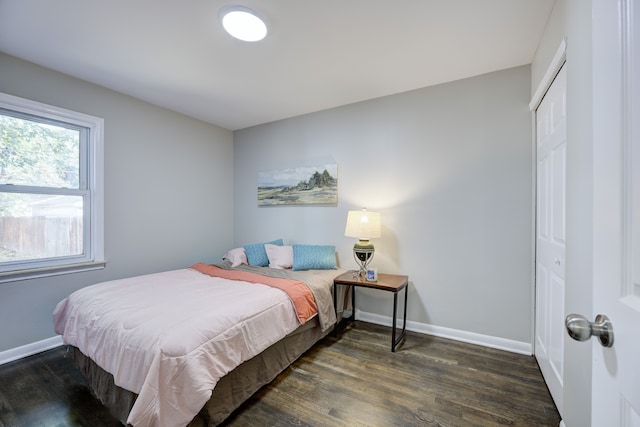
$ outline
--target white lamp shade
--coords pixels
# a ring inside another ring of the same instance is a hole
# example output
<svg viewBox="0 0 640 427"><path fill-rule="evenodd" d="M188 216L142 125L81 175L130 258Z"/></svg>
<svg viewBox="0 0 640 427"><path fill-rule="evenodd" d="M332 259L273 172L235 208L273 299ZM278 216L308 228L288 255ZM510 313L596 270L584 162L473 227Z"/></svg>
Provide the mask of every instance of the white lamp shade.
<svg viewBox="0 0 640 427"><path fill-rule="evenodd" d="M349 211L345 231L345 236L349 237L353 237L361 239L380 238L381 234L380 215L378 212L372 212L364 210L359 211Z"/></svg>

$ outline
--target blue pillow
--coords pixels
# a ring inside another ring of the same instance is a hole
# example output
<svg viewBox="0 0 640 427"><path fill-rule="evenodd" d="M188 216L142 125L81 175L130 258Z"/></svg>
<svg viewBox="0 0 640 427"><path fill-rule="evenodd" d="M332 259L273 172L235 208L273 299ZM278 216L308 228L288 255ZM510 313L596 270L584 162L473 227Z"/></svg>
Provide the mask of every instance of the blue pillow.
<svg viewBox="0 0 640 427"><path fill-rule="evenodd" d="M293 263L292 270L304 270L315 269L320 270L337 269L336 262L335 246L327 245L293 245Z"/></svg>
<svg viewBox="0 0 640 427"><path fill-rule="evenodd" d="M268 256L264 247L265 244L271 244L281 246L283 246L283 239L278 239L270 242L252 244L242 245L246 253L249 265L256 266L268 266L269 264Z"/></svg>

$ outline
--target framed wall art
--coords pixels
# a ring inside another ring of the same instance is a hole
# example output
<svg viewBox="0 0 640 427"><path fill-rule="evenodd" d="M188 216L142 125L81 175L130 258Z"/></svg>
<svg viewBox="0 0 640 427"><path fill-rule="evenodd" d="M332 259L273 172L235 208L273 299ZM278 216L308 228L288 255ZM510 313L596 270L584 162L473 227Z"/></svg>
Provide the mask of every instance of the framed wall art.
<svg viewBox="0 0 640 427"><path fill-rule="evenodd" d="M338 190L337 163L317 166L292 168L288 169L267 171L258 173L258 206L287 205L311 205L338 204Z"/></svg>

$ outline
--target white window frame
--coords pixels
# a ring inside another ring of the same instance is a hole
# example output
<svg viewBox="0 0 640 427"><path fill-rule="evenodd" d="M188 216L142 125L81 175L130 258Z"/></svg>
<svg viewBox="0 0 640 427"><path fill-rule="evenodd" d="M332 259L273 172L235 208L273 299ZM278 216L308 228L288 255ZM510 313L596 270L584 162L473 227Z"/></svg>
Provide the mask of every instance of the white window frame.
<svg viewBox="0 0 640 427"><path fill-rule="evenodd" d="M0 266L0 283L21 280L99 269L103 268L106 264L104 256L104 119L77 112L6 94L0 92L0 108L39 117L45 119L68 123L88 129L89 134L87 164L79 166L87 168L87 187L89 194L90 203L84 214L85 233L89 233L88 241L88 247L84 249L84 255L76 257L30 260L10 265Z"/></svg>

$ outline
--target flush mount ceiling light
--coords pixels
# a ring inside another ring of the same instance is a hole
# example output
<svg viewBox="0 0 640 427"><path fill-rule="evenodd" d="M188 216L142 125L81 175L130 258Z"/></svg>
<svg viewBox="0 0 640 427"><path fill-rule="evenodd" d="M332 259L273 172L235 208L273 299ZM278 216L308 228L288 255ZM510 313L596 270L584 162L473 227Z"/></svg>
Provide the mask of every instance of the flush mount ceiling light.
<svg viewBox="0 0 640 427"><path fill-rule="evenodd" d="M267 28L263 20L259 18L255 12L248 8L240 6L235 6L221 9L219 16L225 30L232 36L240 40L251 42L262 40L267 35Z"/></svg>

